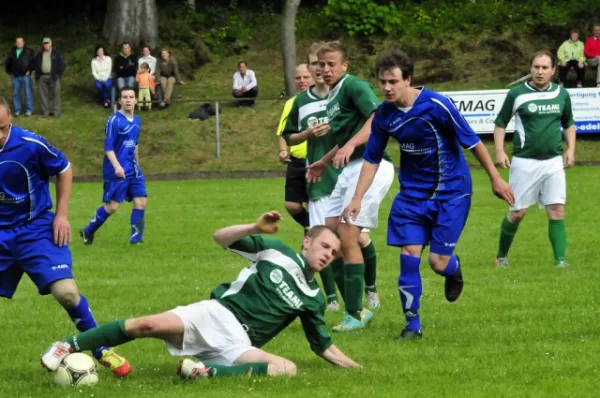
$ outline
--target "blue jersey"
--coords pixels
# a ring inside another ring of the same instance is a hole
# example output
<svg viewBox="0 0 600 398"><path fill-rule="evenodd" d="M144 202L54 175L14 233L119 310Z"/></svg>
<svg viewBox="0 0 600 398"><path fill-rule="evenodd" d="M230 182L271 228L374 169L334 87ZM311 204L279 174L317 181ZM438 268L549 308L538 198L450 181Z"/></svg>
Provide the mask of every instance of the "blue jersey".
<svg viewBox="0 0 600 398"><path fill-rule="evenodd" d="M141 128L141 122L138 116L134 116L130 121L125 115L120 112L116 112L107 119L105 130L105 143L104 148L105 152L114 151L117 159L121 166L124 170L126 178L135 178L142 177L142 172L136 161L135 155L135 151L138 145ZM105 181L114 181L122 179L116 176L114 168L106 155L103 164L103 176Z"/></svg>
<svg viewBox="0 0 600 398"><path fill-rule="evenodd" d="M370 163L380 163L390 135L400 143L401 158L399 178L402 196L418 199L446 200L472 194L472 183L469 168L460 147L472 148L481 141L459 112L449 98L426 88L422 88L412 107L408 109L399 109L396 104L385 101L377 108L372 124L372 132L363 158Z"/></svg>
<svg viewBox="0 0 600 398"><path fill-rule="evenodd" d="M32 220L42 213L52 208L52 201L49 189L49 178L62 173L68 169L70 164L62 153L55 149L43 137L11 124L7 140L0 150L0 229L9 228Z"/></svg>

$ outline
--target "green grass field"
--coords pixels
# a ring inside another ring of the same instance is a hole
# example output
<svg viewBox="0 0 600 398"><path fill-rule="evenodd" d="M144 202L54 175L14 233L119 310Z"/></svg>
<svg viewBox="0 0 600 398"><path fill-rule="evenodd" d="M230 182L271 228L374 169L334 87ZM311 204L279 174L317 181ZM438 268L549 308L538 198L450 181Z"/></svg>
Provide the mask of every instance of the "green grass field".
<svg viewBox="0 0 600 398"><path fill-rule="evenodd" d="M357 333L332 336L337 346L365 367L361 370L344 370L333 367L310 352L297 321L264 348L295 361L300 371L296 378L228 378L185 383L175 375L178 359L170 356L159 340L134 341L117 349L131 361L134 371L127 379L118 380L102 368L100 384L90 390L56 387L50 375L39 366L39 354L52 342L76 331L63 310L49 297L39 297L32 283L25 277L13 300L3 300L0 309L2 328L2 354L0 358L0 397L224 397L241 396L264 397L414 397L453 396L470 397L595 396L598 377L599 323L596 318L600 297L595 270L598 237L595 220L600 201L597 195L597 167L580 167L568 171L569 203L567 213L569 240L569 269L554 269L544 213L533 207L515 238L509 270L492 267L500 221L507 207L492 195L483 171L474 171L475 193L470 219L457 249L464 264L465 290L459 302L450 305L443 297L443 280L423 264L424 292L422 312L424 340L414 342L394 342L403 325L397 290L398 250L385 246L386 216L393 196L390 192L380 214L381 227L372 234L378 249L378 285L383 305L368 328ZM150 182L145 246L129 247L129 206L125 205L98 233L93 247L84 247L78 239L72 243L75 274L81 291L87 296L98 322L153 313L207 298L211 289L221 282L233 280L247 262L213 244L211 234L221 226L252 221L261 211L274 208L283 211L283 179ZM74 231L85 225L99 204L102 184L75 184L69 217ZM300 228L287 216L277 237L295 246L299 245ZM327 313L327 321L332 326L342 315Z"/></svg>

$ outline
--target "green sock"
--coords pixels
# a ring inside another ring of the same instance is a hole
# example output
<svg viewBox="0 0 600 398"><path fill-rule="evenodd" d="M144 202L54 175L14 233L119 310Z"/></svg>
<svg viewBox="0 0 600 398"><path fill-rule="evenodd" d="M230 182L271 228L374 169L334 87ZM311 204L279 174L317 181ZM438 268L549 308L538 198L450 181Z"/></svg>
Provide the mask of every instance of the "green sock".
<svg viewBox="0 0 600 398"><path fill-rule="evenodd" d="M554 257L554 261L555 265L565 261L566 256L567 240L567 236L564 218L563 220L549 220L549 224L548 231L552 247Z"/></svg>
<svg viewBox="0 0 600 398"><path fill-rule="evenodd" d="M376 283L376 270L377 258L376 251L372 240L366 247L361 249L365 264L365 271L364 275L365 283L365 292L377 292Z"/></svg>
<svg viewBox="0 0 600 398"><path fill-rule="evenodd" d="M342 258L338 258L332 262L329 266L332 270L333 277L341 296L344 301L346 300L345 294L344 277L344 263Z"/></svg>
<svg viewBox="0 0 600 398"><path fill-rule="evenodd" d="M135 339L126 334L125 329L125 319L121 320L109 322L74 336L70 337L64 340L70 344L73 349L78 352L97 349L103 346L114 347Z"/></svg>
<svg viewBox="0 0 600 398"><path fill-rule="evenodd" d="M323 269L320 273L321 278L326 296L327 296L327 302L329 303L333 301L337 301L338 299L336 292L336 284L331 264Z"/></svg>
<svg viewBox="0 0 600 398"><path fill-rule="evenodd" d="M360 313L363 307L362 304L362 299L364 279L365 265L364 263L358 263L354 264L344 264L344 273L345 299L346 312L358 319L360 319Z"/></svg>
<svg viewBox="0 0 600 398"><path fill-rule="evenodd" d="M514 224L509 221L507 216L505 216L501 224L501 230L499 242L499 246L497 254L497 258L502 258L506 257L510 248L518 228L518 224Z"/></svg>
<svg viewBox="0 0 600 398"><path fill-rule="evenodd" d="M219 365L209 362L203 362L205 366L210 367L209 374L210 377L236 376L243 375L250 375L254 376L263 375L267 375L268 367L268 363L246 363L238 365L231 366Z"/></svg>

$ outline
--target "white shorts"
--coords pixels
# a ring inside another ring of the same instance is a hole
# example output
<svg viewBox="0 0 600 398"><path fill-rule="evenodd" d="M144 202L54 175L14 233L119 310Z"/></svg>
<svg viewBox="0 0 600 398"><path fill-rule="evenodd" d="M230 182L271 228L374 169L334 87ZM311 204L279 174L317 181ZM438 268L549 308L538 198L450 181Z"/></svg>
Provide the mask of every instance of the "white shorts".
<svg viewBox="0 0 600 398"><path fill-rule="evenodd" d="M511 164L509 175L509 183L513 188L515 196L515 205L509 208L512 211L525 209L538 202L541 209L552 204L566 204L566 180L562 156L558 156L550 159L543 160L515 157L513 157Z"/></svg>
<svg viewBox="0 0 600 398"><path fill-rule="evenodd" d="M325 225L326 214L329 202L331 196L329 195L308 202L308 206L309 214L309 223L311 227L318 225ZM361 232L368 233L371 231L367 228L363 228Z"/></svg>
<svg viewBox="0 0 600 398"><path fill-rule="evenodd" d="M393 182L395 171L392 163L386 160L382 160L372 183L362 199L361 206L361 210L356 219L352 224L358 226L366 228L376 228L378 225L378 214L380 204L389 190ZM345 166L329 199L326 213L326 217L340 217L344 209L351 201L355 191L364 160L362 159L357 159Z"/></svg>
<svg viewBox="0 0 600 398"><path fill-rule="evenodd" d="M216 300L207 300L184 306L180 306L170 311L178 316L184 324L184 334L182 347L177 347L170 343L165 342L167 348L171 355L178 356L195 356L204 361L210 361L220 365L232 366L237 358L247 351L255 349L252 345L245 328L228 309L223 306Z"/></svg>

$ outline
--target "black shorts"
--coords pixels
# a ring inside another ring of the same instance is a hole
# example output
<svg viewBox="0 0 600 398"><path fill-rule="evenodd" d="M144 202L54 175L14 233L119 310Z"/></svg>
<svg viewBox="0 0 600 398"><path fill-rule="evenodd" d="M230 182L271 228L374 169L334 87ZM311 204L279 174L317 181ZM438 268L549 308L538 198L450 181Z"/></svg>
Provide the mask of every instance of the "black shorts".
<svg viewBox="0 0 600 398"><path fill-rule="evenodd" d="M286 172L285 191L285 201L288 202L301 203L308 202L307 186L306 179L306 159L298 159L300 158L290 157L291 163L288 164Z"/></svg>

